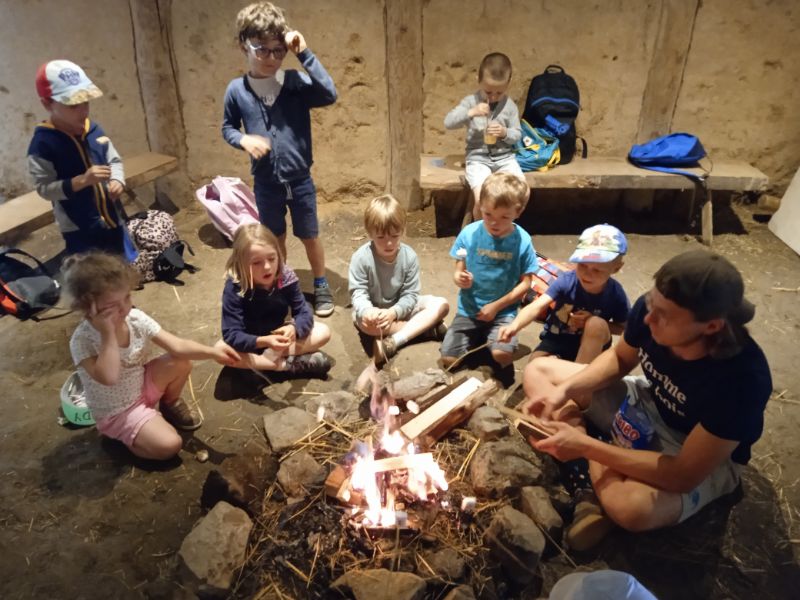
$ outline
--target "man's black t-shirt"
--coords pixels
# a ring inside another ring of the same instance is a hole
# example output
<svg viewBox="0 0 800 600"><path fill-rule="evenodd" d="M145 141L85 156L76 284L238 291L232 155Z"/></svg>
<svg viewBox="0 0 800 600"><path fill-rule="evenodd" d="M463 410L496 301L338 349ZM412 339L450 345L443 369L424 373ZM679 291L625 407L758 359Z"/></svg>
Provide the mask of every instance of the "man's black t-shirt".
<svg viewBox="0 0 800 600"><path fill-rule="evenodd" d="M644 319L647 311L643 297L639 297L632 309L625 329L624 338L628 344L638 349L640 363L645 375L652 385L652 395L662 418L667 425L687 435L699 422L709 433L721 438L741 442L732 453L732 461L746 465L750 458L750 448L761 436L763 428L763 413L772 390L772 383L768 363L760 347L749 336L741 352L731 358L719 360L709 357L687 361L674 356L667 347L656 344Z"/></svg>

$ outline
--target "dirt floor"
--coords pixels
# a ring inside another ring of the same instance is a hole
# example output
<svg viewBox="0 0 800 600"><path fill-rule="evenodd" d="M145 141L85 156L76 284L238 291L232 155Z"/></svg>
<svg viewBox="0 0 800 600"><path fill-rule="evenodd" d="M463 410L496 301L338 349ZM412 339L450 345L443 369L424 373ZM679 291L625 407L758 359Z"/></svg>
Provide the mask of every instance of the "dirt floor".
<svg viewBox="0 0 800 600"><path fill-rule="evenodd" d="M205 425L187 440L178 460L159 465L136 460L120 445L101 440L94 429L73 429L57 425L58 390L72 370L67 341L79 318L75 314L44 323L0 319L4 352L0 360L0 383L6 391L0 427L0 595L4 598L166 598L186 596L175 580L178 547L201 513L199 498L207 473L249 444L265 445L260 418L266 413L302 399L303 393L351 388L366 361L347 308L347 270L350 253L364 241L359 206L321 207L329 277L336 294L336 313L326 320L335 334L326 350L336 361L328 381L298 381L274 385L248 398L232 399L219 378L218 364L196 363L190 386L206 417ZM767 230L754 206L734 202L717 209L715 249L730 258L744 272L749 296L759 309L750 331L764 348L772 367L775 393L767 409L765 431L744 478L743 493L706 510L680 527L646 534L613 533L593 554L572 557L579 565L601 560L613 568L631 571L661 598L785 598L800 590L797 559L800 548L800 437L800 374L797 369L796 341L799 327L800 258ZM524 215L538 251L555 258L566 259L582 226L609 219L629 231L630 252L619 278L632 299L649 288L654 270L670 256L699 245L672 208L656 203L654 210L638 214L598 201L595 212L572 211L568 219L555 220L544 204ZM208 343L218 340L223 266L229 251L200 208L193 206L176 214L179 229L197 253L191 261L203 270L184 277L184 285L149 284L134 294L134 302L172 332ZM448 297L455 307L456 289L451 280L450 236L435 237L434 207L412 214L407 239L421 257L424 290ZM403 374L435 365L437 344L428 342L401 353L393 364ZM51 225L24 246L50 257L59 249L60 238ZM298 242L291 240L288 257L308 289L311 274ZM212 459L203 465L194 459L196 449L209 447ZM521 336L529 348L538 334L536 326ZM528 357L517 360L517 382ZM440 221L452 211L438 210Z"/></svg>

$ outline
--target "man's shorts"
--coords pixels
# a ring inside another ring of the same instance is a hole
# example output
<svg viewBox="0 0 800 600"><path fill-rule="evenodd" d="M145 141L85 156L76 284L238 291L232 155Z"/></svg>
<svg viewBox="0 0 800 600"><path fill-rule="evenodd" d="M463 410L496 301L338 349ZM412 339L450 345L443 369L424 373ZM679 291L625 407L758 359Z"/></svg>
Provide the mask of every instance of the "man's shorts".
<svg viewBox="0 0 800 600"><path fill-rule="evenodd" d="M286 233L286 217L287 207L291 214L294 235L301 239L313 239L319 237L319 227L317 215L316 189L311 177L307 176L303 178L284 183L265 183L256 178L254 184L254 192L260 220L278 238Z"/></svg>
<svg viewBox="0 0 800 600"><path fill-rule="evenodd" d="M514 153L508 156L495 162L490 166L482 162L467 162L465 172L467 181L471 189L479 188L490 174L494 172L506 172L518 175L521 179L525 180L524 175L516 159Z"/></svg>
<svg viewBox="0 0 800 600"><path fill-rule="evenodd" d="M122 411L97 421L96 425L98 432L107 437L118 440L125 444L128 448L132 448L136 437L143 426L152 419L160 414L157 408L163 393L153 382L151 374L151 361L145 365L144 382L140 396L128 407Z"/></svg>
<svg viewBox="0 0 800 600"><path fill-rule="evenodd" d="M518 345L518 339L515 335L508 343L497 342L497 336L500 328L511 323L515 319L513 315L498 316L492 322L486 322L460 315L456 315L446 334L440 349L440 355L447 357L460 357L468 351L489 341L491 350L497 350L513 354Z"/></svg>
<svg viewBox="0 0 800 600"><path fill-rule="evenodd" d="M648 449L673 456L678 454L687 436L671 428L662 420L651 394L649 382L644 376L629 376L605 389L599 390L593 394L590 407L584 412L584 416L604 432L610 432L613 420L626 395L630 395L639 407L643 408L654 428L653 441ZM678 522L682 522L693 515L710 502L734 491L739 484L742 466L728 458L691 492L681 494L682 504L682 511Z"/></svg>
<svg viewBox="0 0 800 600"><path fill-rule="evenodd" d="M414 316L427 308L435 301L444 301L443 298L430 295L419 295L414 307L409 315L404 321L408 321ZM357 317L354 310L352 313L352 319L357 328L361 329L363 326L361 318Z"/></svg>

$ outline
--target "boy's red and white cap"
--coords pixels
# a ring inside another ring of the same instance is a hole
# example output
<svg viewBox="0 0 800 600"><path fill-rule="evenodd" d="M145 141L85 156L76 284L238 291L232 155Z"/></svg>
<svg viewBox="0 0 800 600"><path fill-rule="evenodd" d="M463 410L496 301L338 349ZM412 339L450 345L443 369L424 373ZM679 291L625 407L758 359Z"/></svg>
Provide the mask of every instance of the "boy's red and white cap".
<svg viewBox="0 0 800 600"><path fill-rule="evenodd" d="M611 261L627 252L627 241L625 235L617 228L607 223L590 227L584 230L581 235L577 246L569 261L575 263L606 263Z"/></svg>
<svg viewBox="0 0 800 600"><path fill-rule="evenodd" d="M52 99L62 104L70 106L80 104L101 97L103 93L86 75L80 66L70 61L64 60L53 60L40 66L36 75L36 87L38 95L44 99Z"/></svg>

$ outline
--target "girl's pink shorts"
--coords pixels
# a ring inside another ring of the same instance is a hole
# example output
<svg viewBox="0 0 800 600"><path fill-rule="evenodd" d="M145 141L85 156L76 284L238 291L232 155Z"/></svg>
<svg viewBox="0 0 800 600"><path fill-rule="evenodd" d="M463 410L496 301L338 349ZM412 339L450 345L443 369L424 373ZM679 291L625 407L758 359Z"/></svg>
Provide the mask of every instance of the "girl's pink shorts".
<svg viewBox="0 0 800 600"><path fill-rule="evenodd" d="M130 448L132 447L136 437L143 426L153 418L161 413L157 410L159 401L163 394L154 383L151 376L151 361L145 365L144 382L141 394L138 399L127 408L121 412L99 420L96 424L97 430L103 435L120 441Z"/></svg>

